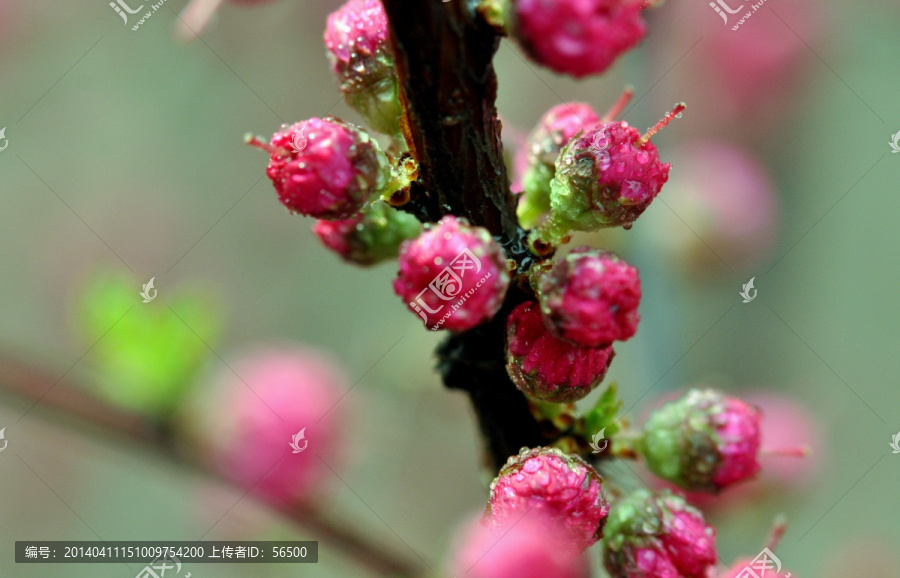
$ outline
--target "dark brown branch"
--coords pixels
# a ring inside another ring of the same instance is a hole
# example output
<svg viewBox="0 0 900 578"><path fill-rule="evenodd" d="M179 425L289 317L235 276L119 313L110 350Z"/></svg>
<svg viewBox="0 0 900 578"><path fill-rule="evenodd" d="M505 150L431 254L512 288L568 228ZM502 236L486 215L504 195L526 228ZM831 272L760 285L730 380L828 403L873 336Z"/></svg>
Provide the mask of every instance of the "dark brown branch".
<svg viewBox="0 0 900 578"><path fill-rule="evenodd" d="M489 229L521 271L529 266L530 257L522 242L525 234L518 226L500 139L500 126L495 105L497 81L492 61L500 41L495 31L474 12L474 2L467 0L383 0L390 23L405 113L404 132L412 155L419 162L419 179L411 189L410 212L426 220L437 221L443 214L452 214ZM533 447L547 443L524 398L510 380L504 367L505 319L512 308L530 297L514 280L503 308L491 322L468 332L450 336L438 349L439 367L446 387L464 390L470 395L495 471L523 446Z"/></svg>
<svg viewBox="0 0 900 578"><path fill-rule="evenodd" d="M497 83L492 61L499 44L499 37L474 11L467 0L454 0L450 2L411 0L383 0L390 20L406 117L405 135L413 157L420 163L420 186L413 191L419 193L416 201L424 205L433 221L447 213L468 219L470 223L485 227L494 235L508 241L516 236L517 222L500 140L500 128L495 106Z"/></svg>
<svg viewBox="0 0 900 578"><path fill-rule="evenodd" d="M174 462L186 471L192 471L221 483L225 481L178 451L167 428L140 415L126 412L94 398L76 385L65 381L59 383L44 372L10 357L0 354L0 392L10 393L24 400L27 408L40 401L32 411L35 416L45 416L48 410L67 425L88 425L91 433L100 435L107 439L135 443L163 459ZM314 503L301 503L283 510L274 510L280 515L309 530L317 539L337 547L358 563L377 575L414 577L423 575L423 569L420 563L397 553L385 545L374 543L365 536L353 532L355 524L348 522L340 523L323 515Z"/></svg>

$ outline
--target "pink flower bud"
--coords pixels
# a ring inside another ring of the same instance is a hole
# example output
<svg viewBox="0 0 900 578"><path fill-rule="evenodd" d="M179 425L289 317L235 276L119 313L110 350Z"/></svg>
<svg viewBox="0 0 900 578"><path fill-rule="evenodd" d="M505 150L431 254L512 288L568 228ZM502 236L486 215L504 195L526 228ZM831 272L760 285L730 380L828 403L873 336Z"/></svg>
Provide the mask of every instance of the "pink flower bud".
<svg viewBox="0 0 900 578"><path fill-rule="evenodd" d="M555 173L555 163L564 146L574 137L588 128L599 124L600 120L590 105L575 102L554 106L542 117L539 123L529 136L526 147L527 151L527 166L523 180L524 194L517 211L520 223L525 228L530 228L537 224L540 218L550 210L550 183Z"/></svg>
<svg viewBox="0 0 900 578"><path fill-rule="evenodd" d="M338 10L329 15L324 38L334 72L344 76L351 76L353 67L365 63L368 58L390 54L389 30L387 17L380 0L349 0Z"/></svg>
<svg viewBox="0 0 900 578"><path fill-rule="evenodd" d="M646 27L641 13L645 6L643 1L637 0L513 0L513 33L526 52L537 62L559 73L568 74L578 78L603 72L624 52L639 43L645 35Z"/></svg>
<svg viewBox="0 0 900 578"><path fill-rule="evenodd" d="M706 524L701 512L686 503L682 497L665 492L657 496L646 490L639 490L615 503L610 514L604 542L604 564L610 575L622 578L705 578L716 564L715 529Z"/></svg>
<svg viewBox="0 0 900 578"><path fill-rule="evenodd" d="M649 469L660 477L677 484L684 489L714 491L754 476L759 470L758 454L760 447L760 413L753 407L736 398L726 396L718 391L692 389L683 397L664 406L651 414L645 423L639 449Z"/></svg>
<svg viewBox="0 0 900 578"><path fill-rule="evenodd" d="M415 240L404 242L401 248L398 277L394 282L394 291L407 302L409 309L418 314L430 330L447 329L453 331L466 331L492 318L502 305L509 282L507 262L502 249L484 228L465 225L453 216L446 216L436 225L427 230Z"/></svg>
<svg viewBox="0 0 900 578"><path fill-rule="evenodd" d="M394 57L390 44L388 20L380 0L350 0L329 16L324 36L324 40L333 71L341 83L341 90L349 105L361 113L375 130L389 134L398 133L401 110Z"/></svg>
<svg viewBox="0 0 900 578"><path fill-rule="evenodd" d="M246 142L270 152L271 158L266 172L272 181L282 203L293 212L324 219L344 219L351 218L384 190L391 176L390 164L376 141L359 127L330 116L323 119L314 118L286 127L274 135L269 144L249 136Z"/></svg>
<svg viewBox="0 0 900 578"><path fill-rule="evenodd" d="M615 341L625 341L635 335L640 317L637 310L641 299L641 288L638 270L611 253L587 247L578 247L557 262L549 269L537 269L532 282L540 301L542 312L552 333L556 336L584 347L608 347Z"/></svg>
<svg viewBox="0 0 900 578"><path fill-rule="evenodd" d="M604 122L573 139L565 147L557 160L555 176L551 182L550 215L529 237L536 251L542 254L541 245L556 244L572 231L592 231L608 227L630 227L651 203L668 179L670 165L660 161L656 148L649 139L684 110L684 103L678 105L643 136L624 121Z"/></svg>
<svg viewBox="0 0 900 578"><path fill-rule="evenodd" d="M507 323L507 371L511 379L521 391L537 399L559 403L576 401L588 395L604 378L615 354L612 347L598 348L581 347L556 337L547 329L537 301L518 305L510 314Z"/></svg>
<svg viewBox="0 0 900 578"><path fill-rule="evenodd" d="M329 473L318 456L327 461L333 459L341 438L342 407L336 405L349 386L346 377L323 354L303 348L265 349L243 357L221 373L214 383L215 389L209 393L212 400L202 404L209 425L202 432L204 455L211 457L215 468L225 476L275 504L286 504L307 498Z"/></svg>
<svg viewBox="0 0 900 578"><path fill-rule="evenodd" d="M517 455L510 458L491 484L491 493L485 516L491 527L503 531L509 529L524 516L548 525L552 532L565 539L571 549L580 552L601 538L609 509L609 504L602 488L602 477L580 457L552 448L524 449Z"/></svg>
<svg viewBox="0 0 900 578"><path fill-rule="evenodd" d="M564 538L545 523L529 514L523 517L509 529L502 531L486 526L481 518L469 521L463 528L460 543L454 555L453 568L447 576L474 578L589 578L590 570L586 556L573 553Z"/></svg>

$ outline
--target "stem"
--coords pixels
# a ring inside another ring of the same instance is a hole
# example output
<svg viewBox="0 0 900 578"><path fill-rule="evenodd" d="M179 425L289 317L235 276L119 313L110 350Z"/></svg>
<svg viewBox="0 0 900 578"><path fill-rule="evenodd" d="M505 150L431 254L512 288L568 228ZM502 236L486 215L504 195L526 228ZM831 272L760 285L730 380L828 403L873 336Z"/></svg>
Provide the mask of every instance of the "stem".
<svg viewBox="0 0 900 578"><path fill-rule="evenodd" d="M787 528L787 518L782 514L777 517L774 522L766 541L766 546L770 551L774 552L779 544Z"/></svg>
<svg viewBox="0 0 900 578"><path fill-rule="evenodd" d="M410 187L410 201L403 208L425 221L435 221L449 213L467 219L471 224L485 227L500 242L520 272L526 270L533 260L524 244L525 232L518 226L500 139L500 126L495 105L497 82L492 60L500 41L497 31L475 12L473 1L382 0L390 24L404 113L401 124L410 152L419 165L418 179ZM493 320L465 333L451 334L437 350L438 364L446 388L465 390L471 398L489 454L489 461L495 471L523 446L534 447L547 444L523 394L516 389L505 369L505 321L513 306L533 298L527 287L521 288L514 275L505 303Z"/></svg>
<svg viewBox="0 0 900 578"><path fill-rule="evenodd" d="M244 137L244 144L258 148L272 155L279 154L288 154L283 149L276 147L257 136L247 132Z"/></svg>
<svg viewBox="0 0 900 578"><path fill-rule="evenodd" d="M90 433L107 440L126 441L139 445L183 470L196 472L220 483L232 483L199 466L177 450L172 434L165 426L142 415L124 411L88 395L82 387L67 381L59 382L44 372L0 353L0 391L15 395L34 404L40 402L42 416L47 409L65 418L62 422L71 426L75 422L91 425ZM322 510L313 503L301 503L280 510L270 506L273 510L296 524L313 532L316 538L338 547L361 565L377 575L422 577L421 563L392 551L383 544L374 543L366 536L354 532L355 525L351 522L339 522L323 515ZM45 396L52 388L52 396Z"/></svg>
<svg viewBox="0 0 900 578"><path fill-rule="evenodd" d="M642 137L639 142L639 144L644 144L648 141L663 128L667 126L675 117L683 112L686 108L686 104L683 102L676 104L673 110L668 113L655 125L648 130Z"/></svg>
<svg viewBox="0 0 900 578"><path fill-rule="evenodd" d="M631 86L626 86L617 102L601 117L600 121L604 123L612 121L617 119L633 97L635 92L634 88Z"/></svg>
<svg viewBox="0 0 900 578"><path fill-rule="evenodd" d="M759 454L761 456L797 457L807 457L810 453L810 448L804 445L804 446L784 448L769 448L765 447L760 449Z"/></svg>

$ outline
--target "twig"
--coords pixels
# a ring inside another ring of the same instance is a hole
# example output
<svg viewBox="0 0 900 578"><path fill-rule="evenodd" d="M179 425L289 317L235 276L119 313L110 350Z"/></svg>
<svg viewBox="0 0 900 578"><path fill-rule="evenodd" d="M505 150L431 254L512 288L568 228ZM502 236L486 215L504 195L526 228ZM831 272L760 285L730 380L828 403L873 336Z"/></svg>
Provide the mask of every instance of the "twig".
<svg viewBox="0 0 900 578"><path fill-rule="evenodd" d="M500 126L495 105L497 82L492 60L499 45L498 33L473 10L474 2L459 0L448 2L413 0L382 0L390 23L405 115L402 125L410 152L419 164L419 178L411 189L410 212L425 220L437 221L445 213L465 218L472 224L485 227L498 239L520 272L527 268L531 259L522 242L526 233L518 226L500 139ZM438 349L439 366L446 387L466 391L471 398L489 454L489 461L495 471L524 446L533 447L549 443L529 410L527 401L510 380L505 369L505 321L513 306L533 297L514 279L503 308L490 322L465 333L451 335Z"/></svg>
<svg viewBox="0 0 900 578"><path fill-rule="evenodd" d="M33 415L44 417L48 412L60 417L67 426L88 425L90 434L109 440L125 440L143 446L144 451L150 451L188 471L194 471L219 482L231 483L177 452L172 435L167 428L142 415L124 411L91 396L82 388L68 381L59 382L43 371L4 354L0 354L0 391L16 395L40 410ZM423 575L421 563L406 557L381 544L374 543L367 537L354 532L352 523L339 523L325 516L311 502L280 509L270 506L276 513L309 530L319 539L327 542L344 551L358 563L377 575L418 577ZM52 396L47 394L52 388Z"/></svg>

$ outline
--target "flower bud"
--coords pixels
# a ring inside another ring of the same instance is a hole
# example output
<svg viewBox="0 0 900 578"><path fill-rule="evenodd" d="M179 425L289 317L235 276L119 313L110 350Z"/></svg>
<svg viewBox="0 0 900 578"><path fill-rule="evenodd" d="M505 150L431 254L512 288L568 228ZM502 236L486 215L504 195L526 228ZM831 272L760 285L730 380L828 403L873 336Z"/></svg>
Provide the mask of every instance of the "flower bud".
<svg viewBox="0 0 900 578"><path fill-rule="evenodd" d="M750 152L723 140L683 143L673 152L672 163L679 168L678 174L666 186L666 203L679 219L672 219L667 215L655 220L648 230L661 255L671 260L693 278L699 278L698 274L722 268L722 261L738 270L747 270L758 264L772 247L777 236L777 198L768 171Z"/></svg>
<svg viewBox="0 0 900 578"><path fill-rule="evenodd" d="M670 165L661 162L655 147L649 139L683 110L685 105L679 104L661 121L643 136L624 121L604 122L570 141L557 160L555 176L551 182L550 215L529 237L534 249L540 253L545 252L541 246L558 243L572 231L590 231L619 226L628 229L650 204L667 181Z"/></svg>
<svg viewBox="0 0 900 578"><path fill-rule="evenodd" d="M331 473L322 461L333 462L341 446L341 427L345 408L337 405L349 386L346 375L326 356L312 349L282 346L253 352L233 361L215 378L210 387L194 403L204 411L193 411L188 428L194 428L204 457L212 459L212 466L228 478L274 504L283 505L307 500Z"/></svg>
<svg viewBox="0 0 900 578"><path fill-rule="evenodd" d="M548 327L555 336L584 347L608 347L614 341L625 341L635 335L640 317L637 310L641 299L641 288L638 270L611 253L587 247L579 247L554 263L551 268L535 268L532 283L541 305L541 309Z"/></svg>
<svg viewBox="0 0 900 578"><path fill-rule="evenodd" d="M759 471L760 427L761 414L752 406L714 390L692 389L680 399L668 403L652 413L643 426L643 433L638 449L653 473L687 490L716 491L732 484L752 477Z"/></svg>
<svg viewBox="0 0 900 578"><path fill-rule="evenodd" d="M717 558L715 543L715 528L706 524L701 512L688 504L682 497L665 492L657 496L646 490L639 490L615 503L610 514L604 542L604 566L612 576L624 578L706 578L710 569L714 568Z"/></svg>
<svg viewBox="0 0 900 578"><path fill-rule="evenodd" d="M602 487L602 477L577 455L567 454L555 448L543 448L523 449L519 454L510 458L491 484L490 500L484 516L492 528L506 530L527 514L528 518L546 523L553 533L563 537L574 551L580 552L601 538L609 509L609 505Z"/></svg>
<svg viewBox="0 0 900 578"><path fill-rule="evenodd" d="M375 202L369 210L350 219L333 221L318 220L312 229L323 244L349 262L364 266L372 265L398 256L400 244L405 240L414 238L421 233L421 225L415 217L407 213L397 210L382 202Z"/></svg>
<svg viewBox="0 0 900 578"><path fill-rule="evenodd" d="M380 0L350 0L328 17L324 40L333 72L341 83L340 87L347 103L361 114L373 129L379 132L392 135L400 133L399 119L402 112L394 56L390 45L388 21Z"/></svg>
<svg viewBox="0 0 900 578"><path fill-rule="evenodd" d="M571 75L578 78L603 72L623 53L640 42L646 34L646 26L641 13L646 6L643 0L510 0L512 4L512 33L519 43L534 61L559 73Z"/></svg>
<svg viewBox="0 0 900 578"><path fill-rule="evenodd" d="M541 217L550 211L550 183L555 173L555 163L562 149L572 138L600 122L599 118L590 105L573 102L552 107L542 118L539 123L529 136L526 144L527 156L527 166L523 180L524 194L520 201L517 212L520 224L524 228L532 228L537 224Z"/></svg>
<svg viewBox="0 0 900 578"><path fill-rule="evenodd" d="M511 379L521 391L537 399L559 403L572 402L584 398L604 379L615 353L612 347L597 348L581 347L555 337L546 327L537 302L529 302L518 305L510 314L507 323L506 369Z"/></svg>
<svg viewBox="0 0 900 578"><path fill-rule="evenodd" d="M247 143L271 153L267 172L282 203L293 212L309 216L331 220L351 218L382 192L388 185L392 176L391 166L377 142L359 127L330 116L323 119L314 118L286 127L274 135L268 144L252 136L247 137Z"/></svg>
<svg viewBox="0 0 900 578"><path fill-rule="evenodd" d="M452 571L446 575L470 578L590 578L590 569L586 555L574 554L564 538L553 531L552 527L529 514L504 531L486 526L481 519L472 520L464 527L459 546L455 553Z"/></svg>
<svg viewBox="0 0 900 578"><path fill-rule="evenodd" d="M399 260L400 269L394 283L394 291L406 301L410 310L418 314L430 330L447 329L453 331L466 331L492 318L500 308L504 300L509 281L508 267L503 250L484 228L468 226L452 216L446 216L436 225L428 229L417 238L403 243Z"/></svg>

